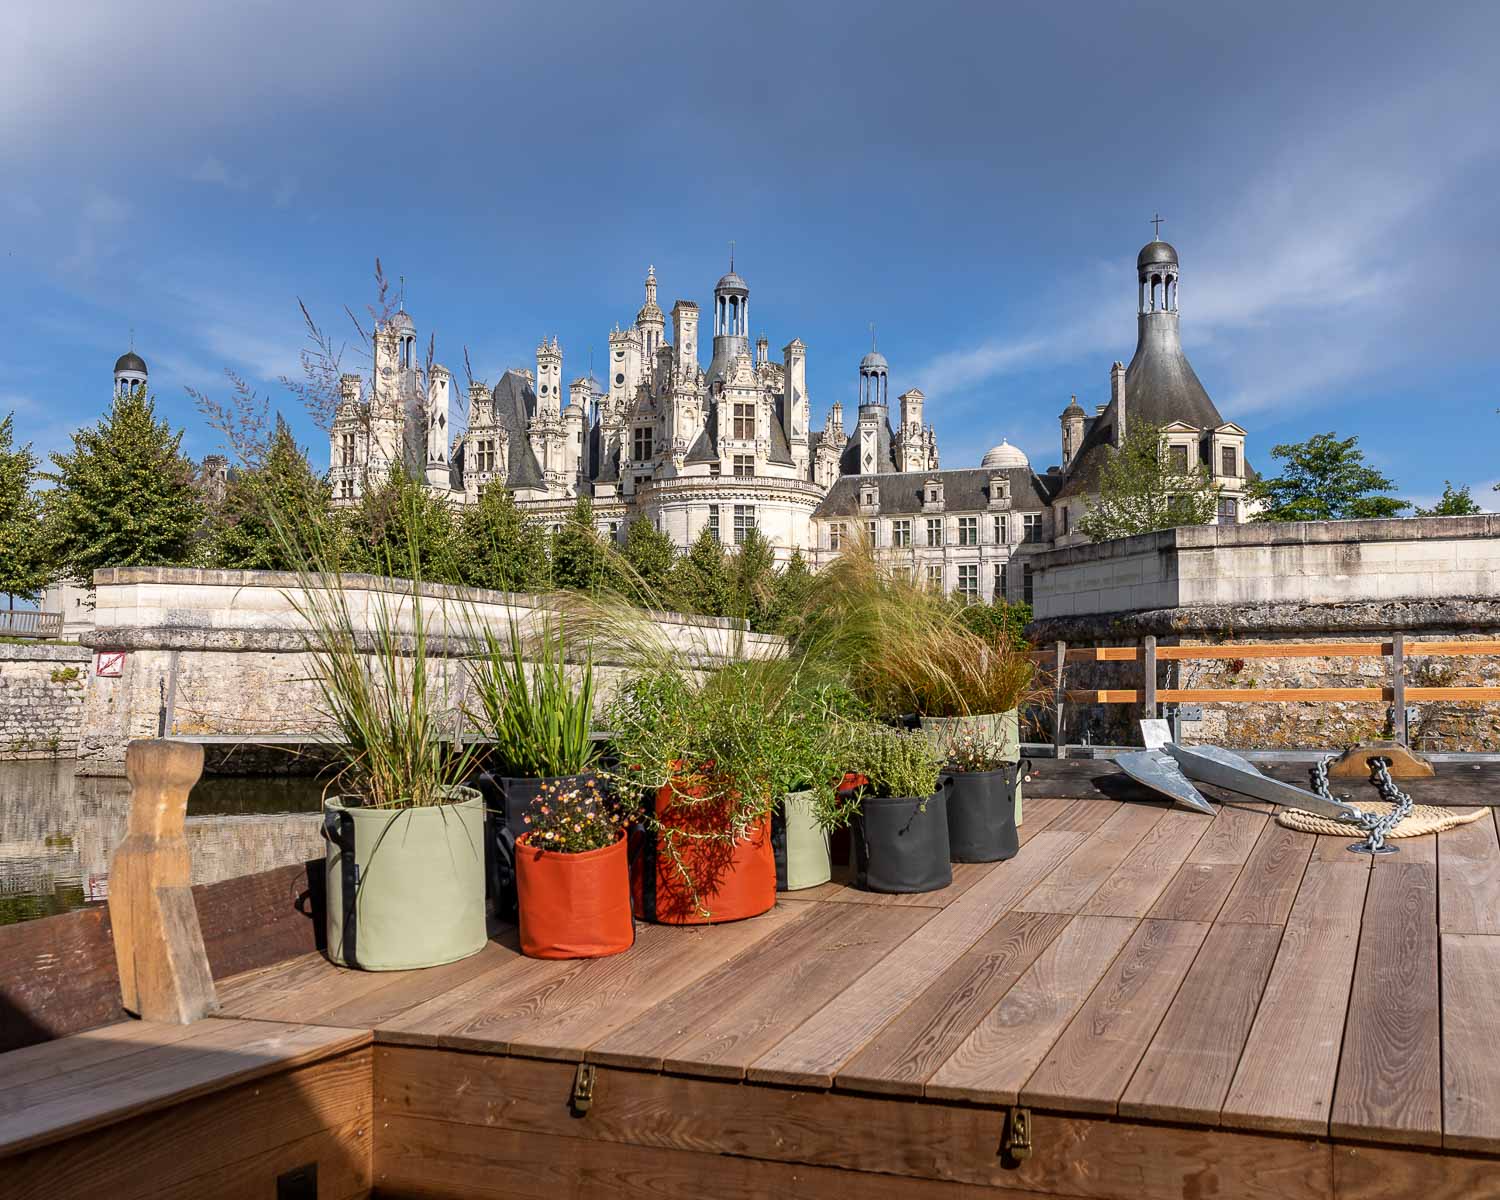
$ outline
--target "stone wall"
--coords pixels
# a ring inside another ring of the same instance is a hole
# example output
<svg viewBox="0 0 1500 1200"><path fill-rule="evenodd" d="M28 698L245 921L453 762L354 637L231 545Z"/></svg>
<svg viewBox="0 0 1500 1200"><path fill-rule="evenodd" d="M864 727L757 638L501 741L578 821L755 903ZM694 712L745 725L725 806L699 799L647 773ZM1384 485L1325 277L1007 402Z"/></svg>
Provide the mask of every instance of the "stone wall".
<svg viewBox="0 0 1500 1200"><path fill-rule="evenodd" d="M1265 644L1325 641L1378 642L1406 634L1406 686L1500 686L1500 655L1424 656L1422 641L1500 640L1500 516L1198 527L1049 552L1035 558L1036 618L1029 632L1042 647L1061 639L1071 646L1138 645L1147 634L1163 645ZM1389 702L1202 704L1203 720L1181 725L1181 739L1252 748L1327 749L1391 736L1393 716ZM1389 687L1391 664L1387 657L1332 657L1161 662L1157 686L1208 689ZM1500 703L1410 702L1409 741L1417 750L1500 751ZM1138 745L1139 705L1070 706L1065 732L1069 741ZM1139 664L1070 664L1066 684L1077 689L1142 687Z"/></svg>
<svg viewBox="0 0 1500 1200"><path fill-rule="evenodd" d="M122 772L125 747L132 738L153 737L163 725L169 735L318 736L329 732L306 643L309 627L301 612L309 598L294 574L133 567L95 572L97 626L87 639L97 651L125 652L118 678L90 677L78 746L80 770L91 773ZM481 629L489 628L504 642L514 619L525 630L550 616L544 597L428 585L421 592L431 686L455 720L468 697L465 658L478 650ZM739 654L762 653L778 640L746 632L738 622L658 612L651 619L686 659L708 666ZM381 619L408 638L415 624L411 598L402 584L367 576L345 576L343 592L358 639L367 644ZM255 772L275 763L294 766L284 750L255 751L247 747L213 757L215 770ZM596 660L596 675L605 694L621 674L618 665Z"/></svg>
<svg viewBox="0 0 1500 1200"><path fill-rule="evenodd" d="M0 643L0 760L71 757L77 749L91 654L87 648L72 644L52 643Z"/></svg>

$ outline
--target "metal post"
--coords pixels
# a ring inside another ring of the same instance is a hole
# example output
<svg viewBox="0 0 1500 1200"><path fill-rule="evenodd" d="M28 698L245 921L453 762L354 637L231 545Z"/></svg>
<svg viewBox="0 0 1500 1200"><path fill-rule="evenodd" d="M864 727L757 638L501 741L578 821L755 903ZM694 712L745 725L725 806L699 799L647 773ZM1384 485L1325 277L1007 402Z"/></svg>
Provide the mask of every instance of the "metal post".
<svg viewBox="0 0 1500 1200"><path fill-rule="evenodd" d="M1408 746L1408 734L1405 693L1404 648L1404 634L1396 631L1392 636L1392 649L1391 658L1393 713L1392 722L1394 739L1403 746Z"/></svg>
<svg viewBox="0 0 1500 1200"><path fill-rule="evenodd" d="M1144 716L1148 719L1158 718L1157 685L1157 641L1155 635L1148 635L1144 638L1143 689Z"/></svg>
<svg viewBox="0 0 1500 1200"><path fill-rule="evenodd" d="M1059 639L1056 643L1055 681L1054 688L1054 751L1056 759L1063 759L1068 757L1064 737L1065 685L1066 642Z"/></svg>

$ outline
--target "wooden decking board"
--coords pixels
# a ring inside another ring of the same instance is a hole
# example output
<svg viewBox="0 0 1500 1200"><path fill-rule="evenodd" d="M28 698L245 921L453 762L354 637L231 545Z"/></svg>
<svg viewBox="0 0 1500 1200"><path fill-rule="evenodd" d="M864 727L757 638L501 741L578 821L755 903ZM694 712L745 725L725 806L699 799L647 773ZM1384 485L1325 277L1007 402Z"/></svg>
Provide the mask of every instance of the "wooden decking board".
<svg viewBox="0 0 1500 1200"><path fill-rule="evenodd" d="M323 954L310 952L269 968L232 977L216 986L223 1016L279 1022L311 1020L310 1005L330 1009L383 987L390 980L386 973L336 969Z"/></svg>
<svg viewBox="0 0 1500 1200"><path fill-rule="evenodd" d="M947 887L929 892L911 893L881 893L860 888L851 883L824 896L824 902L855 904L880 907L911 907L931 909L946 908L989 873L997 865L990 863L952 863L952 883Z"/></svg>
<svg viewBox="0 0 1500 1200"><path fill-rule="evenodd" d="M1174 809L1166 812L1080 910L1083 914L1144 917L1214 820L1206 814Z"/></svg>
<svg viewBox="0 0 1500 1200"><path fill-rule="evenodd" d="M1093 991L1020 1092L1020 1103L1072 1112L1112 1114L1211 926L1201 923L1149 920L1141 922Z"/></svg>
<svg viewBox="0 0 1500 1200"><path fill-rule="evenodd" d="M1047 831L1034 837L1024 853L994 871L952 905L938 913L922 928L921 935L905 942L748 1069L747 1078L758 1081L829 1087L837 1071L895 1016L925 990L935 976L946 970L1082 840L1082 834Z"/></svg>
<svg viewBox="0 0 1500 1200"><path fill-rule="evenodd" d="M820 904L817 911L783 928L592 1045L586 1056L590 1062L740 1079L747 1066L899 944L915 934L933 914L930 910L895 908L853 908Z"/></svg>
<svg viewBox="0 0 1500 1200"><path fill-rule="evenodd" d="M1165 810L1159 807L1121 804L1113 815L1065 861L1015 906L1020 910L1077 914L1137 845L1163 818Z"/></svg>
<svg viewBox="0 0 1500 1200"><path fill-rule="evenodd" d="M1500 1153L1500 1055L1497 1050L1495 1009L1500 992L1500 938L1487 934L1441 934L1443 1141L1445 1148Z"/></svg>
<svg viewBox="0 0 1500 1200"><path fill-rule="evenodd" d="M318 1027L216 1019L197 1023L191 1037L148 1051L0 1092L0 1155L51 1142L258 1076L280 1071L368 1043L368 1033Z"/></svg>
<svg viewBox="0 0 1500 1200"><path fill-rule="evenodd" d="M1213 925L1119 1102L1119 1115L1217 1126L1222 1105L1231 1084L1283 933L1281 925Z"/></svg>
<svg viewBox="0 0 1500 1200"><path fill-rule="evenodd" d="M1370 871L1367 863L1313 863L1309 864L1221 1115L1224 1125L1326 1136L1359 938L1361 918Z"/></svg>
<svg viewBox="0 0 1500 1200"><path fill-rule="evenodd" d="M1335 864L1356 864L1368 869L1373 865L1373 856L1356 853L1350 850L1350 846L1363 840L1356 834L1321 834L1313 836L1314 844L1310 861Z"/></svg>
<svg viewBox="0 0 1500 1200"><path fill-rule="evenodd" d="M1270 819L1264 826L1217 918L1221 923L1248 923L1284 925L1290 913L1315 841L1314 836L1287 828Z"/></svg>
<svg viewBox="0 0 1500 1200"><path fill-rule="evenodd" d="M1049 829L1056 832L1069 832L1091 834L1098 830L1120 807L1116 802L1105 800L1075 800L1049 824Z"/></svg>
<svg viewBox="0 0 1500 1200"><path fill-rule="evenodd" d="M894 1095L922 1096L925 1082L953 1052L1070 920L1067 915L1011 912L1006 914L838 1072L835 1086Z"/></svg>
<svg viewBox="0 0 1500 1200"><path fill-rule="evenodd" d="M970 1035L928 1080L925 1091L928 1097L1005 1104L1016 1104L1018 1094L1134 932L1139 922L1130 918L1078 916L1073 919Z"/></svg>
<svg viewBox="0 0 1500 1200"><path fill-rule="evenodd" d="M1153 919L1212 922L1216 919L1242 868L1240 864L1228 863L1208 864L1185 862L1177 871L1146 915Z"/></svg>
<svg viewBox="0 0 1500 1200"><path fill-rule="evenodd" d="M1500 845L1492 810L1491 817L1445 831L1437 836L1439 899L1439 928L1444 933L1500 934Z"/></svg>
<svg viewBox="0 0 1500 1200"><path fill-rule="evenodd" d="M127 1056L140 1054L197 1035L195 1027L136 1020L124 1020L111 1025L0 1054L0 1091L73 1073Z"/></svg>
<svg viewBox="0 0 1500 1200"><path fill-rule="evenodd" d="M1193 864L1243 864L1269 818L1265 807L1238 801L1221 805L1210 828L1198 842L1187 861Z"/></svg>
<svg viewBox="0 0 1500 1200"><path fill-rule="evenodd" d="M1399 865L1394 856L1375 867L1368 888L1331 1121L1331 1134L1338 1137L1438 1146L1442 1144L1442 1100L1436 874L1434 867L1417 862Z"/></svg>

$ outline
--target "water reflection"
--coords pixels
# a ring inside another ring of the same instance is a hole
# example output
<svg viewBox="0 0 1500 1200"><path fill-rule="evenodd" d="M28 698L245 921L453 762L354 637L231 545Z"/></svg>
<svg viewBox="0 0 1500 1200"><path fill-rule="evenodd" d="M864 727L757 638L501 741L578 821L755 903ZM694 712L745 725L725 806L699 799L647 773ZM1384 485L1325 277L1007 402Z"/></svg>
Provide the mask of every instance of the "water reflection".
<svg viewBox="0 0 1500 1200"><path fill-rule="evenodd" d="M72 761L0 763L0 925L63 912L107 898L109 856L125 835L129 803L129 784L122 778L76 777ZM199 781L190 798L187 825L194 883L213 882L323 855L317 816L322 786L312 778L208 778Z"/></svg>

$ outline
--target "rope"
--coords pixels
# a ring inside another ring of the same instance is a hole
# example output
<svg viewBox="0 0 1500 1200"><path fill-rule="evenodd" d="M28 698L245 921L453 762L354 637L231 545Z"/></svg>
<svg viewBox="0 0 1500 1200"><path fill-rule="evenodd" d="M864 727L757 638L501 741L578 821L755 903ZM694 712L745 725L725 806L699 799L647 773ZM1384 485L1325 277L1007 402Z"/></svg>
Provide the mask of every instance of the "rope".
<svg viewBox="0 0 1500 1200"><path fill-rule="evenodd" d="M1385 811L1358 810L1358 816L1349 821L1365 834L1365 842L1350 846L1351 850L1360 853L1378 854L1395 852L1396 847L1386 847L1385 841L1395 828L1412 813L1413 799L1397 787L1389 773L1390 760L1382 757L1372 757L1369 761L1372 783L1391 807ZM1312 790L1329 801L1334 801L1329 786L1328 768L1337 756L1330 755L1316 763L1310 771Z"/></svg>
<svg viewBox="0 0 1500 1200"><path fill-rule="evenodd" d="M1465 811L1458 811L1442 807L1416 804L1406 819L1387 835L1392 839L1416 837L1437 833L1484 818L1489 810L1483 807ZM1351 822L1335 817L1318 815L1299 808L1283 808L1276 816L1277 824L1301 832L1323 835L1348 835L1354 827ZM1383 802L1370 802L1370 809L1387 812L1390 807Z"/></svg>

